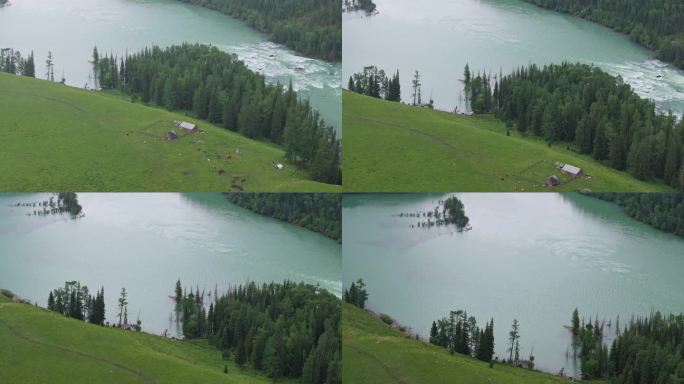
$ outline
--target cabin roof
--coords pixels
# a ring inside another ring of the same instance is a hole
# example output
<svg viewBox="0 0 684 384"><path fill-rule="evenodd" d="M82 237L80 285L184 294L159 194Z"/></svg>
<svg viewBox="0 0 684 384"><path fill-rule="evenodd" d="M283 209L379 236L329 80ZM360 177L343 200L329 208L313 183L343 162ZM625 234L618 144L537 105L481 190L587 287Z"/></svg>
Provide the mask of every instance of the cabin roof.
<svg viewBox="0 0 684 384"><path fill-rule="evenodd" d="M194 130L196 127L196 125L191 123L185 122L180 122L178 125L178 127L183 129L190 130Z"/></svg>
<svg viewBox="0 0 684 384"><path fill-rule="evenodd" d="M583 171L579 168L568 164L565 164L562 168L563 171L571 174L576 175L580 174Z"/></svg>

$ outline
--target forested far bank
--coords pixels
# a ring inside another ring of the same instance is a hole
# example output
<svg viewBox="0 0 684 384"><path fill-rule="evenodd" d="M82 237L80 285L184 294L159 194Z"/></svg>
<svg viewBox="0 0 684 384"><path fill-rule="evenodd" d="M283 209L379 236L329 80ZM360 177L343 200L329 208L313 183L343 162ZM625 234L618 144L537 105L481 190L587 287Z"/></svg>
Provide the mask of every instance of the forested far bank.
<svg viewBox="0 0 684 384"><path fill-rule="evenodd" d="M276 380L286 378L298 378L302 384L341 384L341 301L329 292L308 284L288 282L257 285L253 282L231 288L228 292L219 296L217 292L211 293L183 289L179 280L175 288L176 311L183 324L183 333L186 338L208 338L209 343L223 352L224 358L230 358L239 366L248 366L262 372Z"/></svg>
<svg viewBox="0 0 684 384"><path fill-rule="evenodd" d="M604 1L548 0L524 0L530 3L549 9L566 13L604 25L622 33L629 35L630 39L643 46L654 51L658 59L674 64L680 68L684 68L684 3L676 1L664 0L624 0Z"/></svg>
<svg viewBox="0 0 684 384"><path fill-rule="evenodd" d="M584 193L587 195L618 204L628 216L668 233L672 233L678 236L684 237L684 194L674 193Z"/></svg>
<svg viewBox="0 0 684 384"><path fill-rule="evenodd" d="M226 198L232 203L262 215L270 217L317 232L341 243L342 235L341 210L341 195L337 194L317 193L227 193Z"/></svg>
<svg viewBox="0 0 684 384"><path fill-rule="evenodd" d="M339 0L190 0L178 0L183 2L205 7L245 21L249 26L267 34L272 41L282 44L306 56L318 58L329 61L342 61L342 34L341 5Z"/></svg>
<svg viewBox="0 0 684 384"><path fill-rule="evenodd" d="M294 164L309 171L314 180L332 184L341 184L341 144L333 127L327 125L306 99L299 99L291 84L287 89L279 84L267 84L263 75L251 71L236 56L221 51L217 48L198 44L184 44L167 48L151 47L119 59L112 56L101 56L95 47L92 60L96 83L104 89L118 89L130 95L133 101L139 100L160 106L173 111L185 111L197 117L254 139L268 141L284 146L288 159Z"/></svg>

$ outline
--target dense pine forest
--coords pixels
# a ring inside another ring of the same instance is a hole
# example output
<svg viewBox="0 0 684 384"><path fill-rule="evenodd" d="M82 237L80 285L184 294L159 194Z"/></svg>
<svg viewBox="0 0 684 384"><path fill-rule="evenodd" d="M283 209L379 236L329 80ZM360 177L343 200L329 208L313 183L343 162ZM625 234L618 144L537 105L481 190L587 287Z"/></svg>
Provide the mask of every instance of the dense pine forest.
<svg viewBox="0 0 684 384"><path fill-rule="evenodd" d="M104 89L119 89L131 95L132 99L161 106L174 111L187 111L199 118L241 133L250 138L268 141L284 146L289 160L310 172L314 180L332 184L341 184L340 142L333 127L326 125L319 113L310 107L308 100L299 100L290 83L288 90L279 85L268 85L262 75L250 71L236 56L221 51L215 47L196 44L185 44L166 48L152 47L118 60L111 56L101 57L95 48L92 61L97 83Z"/></svg>
<svg viewBox="0 0 684 384"><path fill-rule="evenodd" d="M610 378L613 384L638 384L642 383L663 384L671 384L684 382L684 314L665 316L658 312L652 313L649 317L632 318L622 330L618 318L608 323L595 319L580 323L576 309L573 318L573 347L575 355L580 359L583 379ZM615 338L608 348L605 342L609 331L615 332Z"/></svg>
<svg viewBox="0 0 684 384"><path fill-rule="evenodd" d="M342 6L340 0L179 0L181 1L212 9L245 21L249 26L269 35L271 40L284 45L306 56L318 58L330 61L341 61L342 55L342 31L341 10Z"/></svg>
<svg viewBox="0 0 684 384"><path fill-rule="evenodd" d="M465 72L465 89L473 113L494 113L511 127L515 125L519 132L544 138L549 144L564 143L578 152L590 155L596 160L619 170L625 170L640 180L660 180L677 189L684 190L684 122L677 123L675 116L657 114L653 103L640 98L632 89L619 78L615 78L596 67L582 64L563 63L541 67L532 65L518 69L511 74L495 79L493 91L491 75L483 74L472 75L467 66Z"/></svg>
<svg viewBox="0 0 684 384"><path fill-rule="evenodd" d="M635 219L650 225L663 231L684 237L684 194L672 193L588 193L587 195L615 203L621 206L626 214Z"/></svg>
<svg viewBox="0 0 684 384"><path fill-rule="evenodd" d="M186 338L208 338L210 344L223 351L224 357L231 358L240 366L249 366L266 374L276 380L283 378L299 378L301 383L317 383L336 384L341 383L341 334L340 329L341 301L326 291L308 284L288 282L258 285L254 283L234 287L219 297L217 292L206 294L197 290L184 293L179 280L176 285L176 308L183 325L183 332Z"/></svg>
<svg viewBox="0 0 684 384"><path fill-rule="evenodd" d="M341 215L341 196L337 194L313 193L229 193L225 195L229 201L237 205L265 216L269 216L322 234L339 242L342 236Z"/></svg>
<svg viewBox="0 0 684 384"><path fill-rule="evenodd" d="M656 52L657 57L661 60L672 63L680 68L684 68L684 5L681 1L663 0L616 0L606 1L584 0L525 0L528 2L549 9L566 13L599 23L615 30L629 35L632 40Z"/></svg>

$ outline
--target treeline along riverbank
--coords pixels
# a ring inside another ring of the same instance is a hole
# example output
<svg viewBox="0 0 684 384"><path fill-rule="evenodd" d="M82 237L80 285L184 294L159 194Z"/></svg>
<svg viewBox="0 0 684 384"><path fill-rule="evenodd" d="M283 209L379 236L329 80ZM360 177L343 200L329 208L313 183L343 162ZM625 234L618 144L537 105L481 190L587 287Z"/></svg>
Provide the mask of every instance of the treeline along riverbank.
<svg viewBox="0 0 684 384"><path fill-rule="evenodd" d="M180 1L212 9L245 21L249 26L267 34L272 41L283 44L292 49L304 55L330 61L342 61L342 36L341 5L339 0L262 0L258 1L250 0L180 0Z"/></svg>
<svg viewBox="0 0 684 384"><path fill-rule="evenodd" d="M342 238L341 219L341 195L337 194L315 193L227 193L226 198L234 204L265 216L272 217L307 229L321 234L339 242Z"/></svg>
<svg viewBox="0 0 684 384"><path fill-rule="evenodd" d="M684 68L684 3L678 1L662 0L621 0L609 1L569 0L524 0L530 3L545 8L566 13L604 25L629 36L631 40L655 52L658 59L675 64L678 68Z"/></svg>
<svg viewBox="0 0 684 384"><path fill-rule="evenodd" d="M607 201L615 203L622 207L626 214L635 219L668 233L672 233L679 236L684 237L684 194L678 193L586 193L586 195L592 196Z"/></svg>

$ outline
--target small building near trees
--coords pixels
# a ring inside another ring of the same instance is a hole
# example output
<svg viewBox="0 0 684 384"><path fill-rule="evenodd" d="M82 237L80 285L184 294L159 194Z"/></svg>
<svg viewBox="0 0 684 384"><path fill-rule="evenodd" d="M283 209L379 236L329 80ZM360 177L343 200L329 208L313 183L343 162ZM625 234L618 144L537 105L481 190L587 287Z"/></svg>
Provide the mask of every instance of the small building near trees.
<svg viewBox="0 0 684 384"><path fill-rule="evenodd" d="M551 175L547 180L546 179L545 186L550 187L554 187L559 185L562 184L562 183L559 177L555 175Z"/></svg>
<svg viewBox="0 0 684 384"><path fill-rule="evenodd" d="M187 122L181 121L174 121L174 123L178 128L182 129L187 132L195 133L198 132L198 126L195 124Z"/></svg>
<svg viewBox="0 0 684 384"><path fill-rule="evenodd" d="M562 168L561 169L564 173L568 174L574 177L576 177L584 175L584 173L582 169L571 165L569 164L564 164Z"/></svg>

